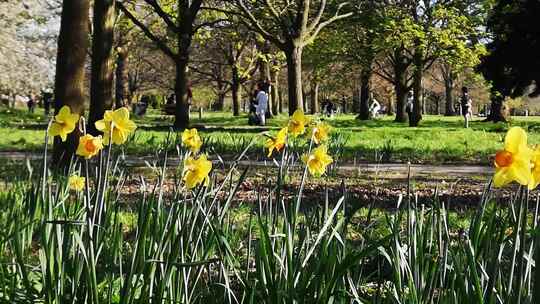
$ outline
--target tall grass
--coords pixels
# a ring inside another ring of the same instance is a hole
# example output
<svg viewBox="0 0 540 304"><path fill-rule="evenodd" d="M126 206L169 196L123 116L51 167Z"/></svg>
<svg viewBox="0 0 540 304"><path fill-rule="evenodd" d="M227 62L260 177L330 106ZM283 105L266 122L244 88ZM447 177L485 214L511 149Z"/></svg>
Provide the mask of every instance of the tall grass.
<svg viewBox="0 0 540 304"><path fill-rule="evenodd" d="M281 155L282 159L268 165L277 168L253 189L257 197L255 202L243 201L236 196L249 175L249 169L240 169L238 164L253 147L253 142L245 142L234 161L215 171L208 186L202 186L193 191L183 189L181 183L182 168L170 168L167 163L175 141L169 139L162 147L163 154L150 166L156 176L135 176L125 170L123 152L110 147L94 162L74 160L68 170L88 177L87 189L79 193L68 190L66 176L50 171L47 164L16 177L0 195L0 301L7 303L540 303L540 273L534 265L540 250L537 230L538 202L525 190L519 190L506 205L495 205L488 185L467 230L451 227L446 202L439 201L437 192L429 204L418 205L412 188L397 202L395 210L387 210L386 217L370 218L359 225L352 220L351 207L353 203L344 185L337 201L330 201L329 189L316 202L307 199L303 190L309 179L304 171L296 172L298 156L306 146L293 146ZM291 189L285 177L299 173L301 186ZM139 184L136 194L130 196L125 189L128 185ZM337 139L333 149L338 156L345 139ZM177 157L183 159L187 154L178 147ZM132 213L132 221L125 221L125 213Z"/></svg>

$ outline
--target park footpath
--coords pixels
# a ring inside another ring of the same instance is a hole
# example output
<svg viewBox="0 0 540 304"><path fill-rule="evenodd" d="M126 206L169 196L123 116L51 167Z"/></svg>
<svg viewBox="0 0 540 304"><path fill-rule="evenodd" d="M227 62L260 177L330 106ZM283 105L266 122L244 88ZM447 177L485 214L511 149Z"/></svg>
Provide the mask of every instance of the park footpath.
<svg viewBox="0 0 540 304"><path fill-rule="evenodd" d="M442 164L438 165L426 164L385 163L356 162L358 163L344 163L340 164L335 167L339 172L348 173L352 172L369 175L390 174L397 176L406 176L406 175L427 177L428 176L471 177L480 177L492 175L494 171L493 167L478 165L450 165ZM32 152L0 152L0 161L23 161L30 160L35 161L43 158L43 154ZM130 167L145 167L155 164L156 158L153 154L146 156L127 156L124 160L126 165ZM265 161L244 160L237 162L240 167L267 167L275 164L269 160ZM232 164L234 161L226 160L220 160L214 159L213 161L218 168ZM169 157L167 161L168 166L178 166L180 159L177 157Z"/></svg>

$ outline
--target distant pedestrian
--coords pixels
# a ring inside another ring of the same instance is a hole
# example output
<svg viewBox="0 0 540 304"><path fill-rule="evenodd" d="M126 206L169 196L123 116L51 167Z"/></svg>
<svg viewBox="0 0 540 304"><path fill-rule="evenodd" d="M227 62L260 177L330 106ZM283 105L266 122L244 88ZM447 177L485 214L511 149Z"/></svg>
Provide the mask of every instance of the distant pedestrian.
<svg viewBox="0 0 540 304"><path fill-rule="evenodd" d="M472 117L472 101L470 97L469 96L468 88L464 86L463 88L462 86L462 95L460 100L461 108L461 112L464 118L464 124L465 128L469 128L469 121Z"/></svg>
<svg viewBox="0 0 540 304"><path fill-rule="evenodd" d="M369 110L373 119L377 118L379 113L381 109L381 106L379 102L374 98L373 97L373 101L371 105Z"/></svg>
<svg viewBox="0 0 540 304"><path fill-rule="evenodd" d="M250 125L258 125L259 123L259 119L257 113L257 100L258 90L255 89L250 95L249 102L248 123Z"/></svg>
<svg viewBox="0 0 540 304"><path fill-rule="evenodd" d="M322 105L323 109L323 113L328 117L332 117L334 113L335 110L334 105L330 100L329 98L326 98L323 103Z"/></svg>
<svg viewBox="0 0 540 304"><path fill-rule="evenodd" d="M169 95L166 101L166 104L169 105L174 105L175 103L176 98L174 93L173 93Z"/></svg>
<svg viewBox="0 0 540 304"><path fill-rule="evenodd" d="M28 109L29 113L34 113L36 103L34 95L32 93L28 95L27 104Z"/></svg>
<svg viewBox="0 0 540 304"><path fill-rule="evenodd" d="M50 92L46 90L45 90L43 91L42 92L42 99L45 115L49 115L50 111L53 94Z"/></svg>
<svg viewBox="0 0 540 304"><path fill-rule="evenodd" d="M405 108L405 109L408 115L409 120L412 118L414 109L414 98L412 90L411 93L410 91L407 98L407 102Z"/></svg>
<svg viewBox="0 0 540 304"><path fill-rule="evenodd" d="M268 98L269 100L268 94L266 90L267 88L265 84L261 82L261 83L258 84L258 91L256 99L257 104L256 109L256 113L259 119L259 124L264 127L266 120L266 116L268 104Z"/></svg>

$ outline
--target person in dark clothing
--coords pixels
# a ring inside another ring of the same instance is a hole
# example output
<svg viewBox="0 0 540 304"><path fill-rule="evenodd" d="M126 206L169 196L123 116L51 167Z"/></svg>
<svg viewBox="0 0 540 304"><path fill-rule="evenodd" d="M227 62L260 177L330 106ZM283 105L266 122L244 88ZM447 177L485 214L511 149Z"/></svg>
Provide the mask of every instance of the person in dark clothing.
<svg viewBox="0 0 540 304"><path fill-rule="evenodd" d="M468 88L466 87L462 87L462 95L460 99L461 111L462 114L464 118L464 127L467 128L469 127L469 121L472 116L472 101L470 97L469 96Z"/></svg>
<svg viewBox="0 0 540 304"><path fill-rule="evenodd" d="M35 97L34 98L33 94L29 94L27 103L28 109L30 113L34 113L35 105L36 104Z"/></svg>
<svg viewBox="0 0 540 304"><path fill-rule="evenodd" d="M257 97L259 91L254 89L253 93L250 98L249 103L248 123L250 125L258 125L259 123L260 122L256 112L257 112L257 101L256 97Z"/></svg>
<svg viewBox="0 0 540 304"><path fill-rule="evenodd" d="M49 92L46 91L42 91L42 99L45 115L49 115L50 111L53 94Z"/></svg>
<svg viewBox="0 0 540 304"><path fill-rule="evenodd" d="M175 94L170 94L167 99L166 102L167 105L174 105L175 103L175 98L176 100Z"/></svg>

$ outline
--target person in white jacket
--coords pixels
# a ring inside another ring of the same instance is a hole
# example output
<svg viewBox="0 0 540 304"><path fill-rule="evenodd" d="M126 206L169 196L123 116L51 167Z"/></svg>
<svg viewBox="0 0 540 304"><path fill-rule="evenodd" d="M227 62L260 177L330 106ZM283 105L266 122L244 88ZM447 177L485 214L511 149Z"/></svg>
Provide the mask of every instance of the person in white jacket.
<svg viewBox="0 0 540 304"><path fill-rule="evenodd" d="M373 101L371 105L369 110L373 119L377 118L380 110L381 110L381 106L379 102L374 98L372 98Z"/></svg>
<svg viewBox="0 0 540 304"><path fill-rule="evenodd" d="M265 125L266 112L268 107L268 99L269 99L266 86L264 83L259 83L258 86L258 91L256 99L257 104L256 109L256 113L259 119L259 122L261 126Z"/></svg>

